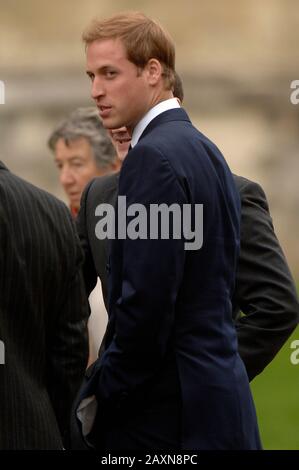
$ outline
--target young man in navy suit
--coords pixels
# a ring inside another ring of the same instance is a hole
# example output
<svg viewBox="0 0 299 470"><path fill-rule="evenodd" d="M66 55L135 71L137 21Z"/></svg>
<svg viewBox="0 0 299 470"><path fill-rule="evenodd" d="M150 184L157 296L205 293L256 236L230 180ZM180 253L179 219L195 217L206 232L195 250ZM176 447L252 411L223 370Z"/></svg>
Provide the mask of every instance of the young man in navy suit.
<svg viewBox="0 0 299 470"><path fill-rule="evenodd" d="M282 249L275 233L267 199L263 189L258 183L238 175L233 175L240 196L241 210L240 251L237 265L236 282L233 300L233 315L238 337L238 349L245 366L249 380L253 380L272 360L288 339L298 324L299 320L299 305L294 281ZM99 218L96 214L96 208L102 203L115 205L118 193L119 172L102 177L93 179L87 186L81 200L81 208L76 221L81 243L85 253L85 282L89 293L99 277L101 281L104 301L107 306L108 297L107 288L108 278L106 268L108 260L108 239L101 240L96 237L96 228ZM125 127L112 131L112 137L118 152L119 159L123 161L128 151L131 140ZM183 94L175 86L174 95L183 101Z"/></svg>
<svg viewBox="0 0 299 470"><path fill-rule="evenodd" d="M97 448L142 450L153 449L260 449L260 443L255 412L244 365L238 354L236 334L232 321L231 299L234 287L239 244L240 201L230 170L217 147L193 127L187 115L173 96L175 53L172 40L160 26L143 15L135 14L118 15L103 22L93 22L84 34L87 57L87 72L92 82L92 93L105 127L113 129L126 125L132 137L131 148L120 173L118 207L125 197L128 218L119 213L117 227L123 233L111 241L109 271L109 320L106 333L105 349L93 368L82 390L77 415L82 424L82 432L88 442ZM158 236L153 236L151 230L144 236L150 218L146 217L139 237L130 235L134 212L142 206L150 213L153 205L181 208L188 207L193 221L197 222L198 209L203 207L203 224L183 228L184 236L178 237L175 224L170 224L170 238L162 238L164 219L159 227ZM187 243L190 233L202 230L202 242L197 246Z"/></svg>

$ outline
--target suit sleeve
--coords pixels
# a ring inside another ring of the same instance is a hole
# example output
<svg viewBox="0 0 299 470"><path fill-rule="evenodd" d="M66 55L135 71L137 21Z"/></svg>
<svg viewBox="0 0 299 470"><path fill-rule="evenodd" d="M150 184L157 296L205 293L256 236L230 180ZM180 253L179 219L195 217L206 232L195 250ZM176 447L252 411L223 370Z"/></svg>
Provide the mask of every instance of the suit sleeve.
<svg viewBox="0 0 299 470"><path fill-rule="evenodd" d="M84 253L83 273L86 290L88 297L95 287L97 282L97 275L91 251L90 246L87 227L87 219L86 215L88 199L89 192L91 187L95 180L94 178L86 187L82 195L80 203L80 209L78 215L76 219L76 226L80 241L81 247Z"/></svg>
<svg viewBox="0 0 299 470"><path fill-rule="evenodd" d="M72 221L69 221L73 228L73 239L70 237L70 249L67 256L72 256L72 263L73 269L69 280L64 289L64 298L59 311L56 312L56 318L51 329L48 333L47 379L49 393L63 439L65 447L68 447L69 432L71 407L82 381L87 364L88 354L88 345L87 322L89 314L89 309L81 270L83 257L78 238L75 233L75 228Z"/></svg>
<svg viewBox="0 0 299 470"><path fill-rule="evenodd" d="M274 231L265 194L260 186L249 181L240 189L241 201L241 246L236 279L235 302L244 315L239 317L236 322L240 354L245 364L250 381L262 371L272 360L298 324L299 310L298 301L293 280L283 253Z"/></svg>
<svg viewBox="0 0 299 470"><path fill-rule="evenodd" d="M112 244L111 259L111 275L113 280L120 279L120 286L115 283L111 284L113 301L111 305L110 315L115 318L115 333L112 341L102 357L97 390L99 400L114 408L123 400L138 399L138 395L155 373L165 357L166 351L172 338L175 312L174 307L184 269L185 253L183 239L133 239L128 237L123 240L117 240ZM131 150L122 169L119 186L119 196L126 196L126 205L141 204L149 211L150 204L173 203L183 204L187 202L184 192L168 162L159 151L138 144L138 150ZM119 268L119 274L112 271ZM130 220L126 227L129 230Z"/></svg>

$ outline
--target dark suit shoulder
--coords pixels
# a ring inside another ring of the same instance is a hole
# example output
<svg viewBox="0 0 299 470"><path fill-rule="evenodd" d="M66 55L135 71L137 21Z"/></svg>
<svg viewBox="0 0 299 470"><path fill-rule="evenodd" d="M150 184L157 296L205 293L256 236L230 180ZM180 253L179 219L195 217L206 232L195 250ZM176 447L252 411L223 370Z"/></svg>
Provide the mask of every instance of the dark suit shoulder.
<svg viewBox="0 0 299 470"><path fill-rule="evenodd" d="M82 259L82 255L78 239L70 212L64 202L60 200L53 195L16 175L9 171L0 171L0 200L1 210L3 214L2 221L2 227L7 226L8 228L14 219L14 230L18 227L19 232L23 233L23 226L29 226L31 229L24 232L33 244L40 245L51 239L51 243L48 246L47 256L53 261L53 256L56 258L60 253L59 249L65 254L61 260L61 269L71 270L73 273L77 271L76 259L80 265Z"/></svg>
<svg viewBox="0 0 299 470"><path fill-rule="evenodd" d="M90 194L92 193L96 193L106 191L110 191L108 190L114 189L118 186L119 176L119 172L118 172L110 174L101 176L93 179L91 183L89 188Z"/></svg>
<svg viewBox="0 0 299 470"><path fill-rule="evenodd" d="M77 227L82 225L86 231L86 220L91 208L93 212L93 210L98 203L105 201L105 196L107 191L114 191L118 188L119 172L114 173L94 178L87 184L82 194L80 204L80 208L78 216L76 221Z"/></svg>
<svg viewBox="0 0 299 470"><path fill-rule="evenodd" d="M93 210L95 206L102 202L109 202L109 198L107 199L107 193L114 194L118 188L119 176L119 172L101 176L93 179L88 183L83 192L80 205L79 219L85 219L87 214L86 213L90 208Z"/></svg>
<svg viewBox="0 0 299 470"><path fill-rule="evenodd" d="M233 177L237 188L240 193L243 192L251 192L258 193L266 198L264 190L262 188L258 183L241 176L234 174L233 173Z"/></svg>
<svg viewBox="0 0 299 470"><path fill-rule="evenodd" d="M64 202L45 190L40 188L18 176L8 170L9 171L0 171L0 185L2 190L7 193L13 193L15 201L20 197L23 197L25 193L27 195L25 196L33 201L47 201L48 204L54 207L56 207L63 211L67 214L69 214L69 211Z"/></svg>
<svg viewBox="0 0 299 470"><path fill-rule="evenodd" d="M269 207L266 195L262 187L256 182L250 180L246 178L234 174L233 176L238 191L240 195L241 203L244 206L251 205L256 206L258 210L263 210L267 212L269 220L272 220L269 211Z"/></svg>

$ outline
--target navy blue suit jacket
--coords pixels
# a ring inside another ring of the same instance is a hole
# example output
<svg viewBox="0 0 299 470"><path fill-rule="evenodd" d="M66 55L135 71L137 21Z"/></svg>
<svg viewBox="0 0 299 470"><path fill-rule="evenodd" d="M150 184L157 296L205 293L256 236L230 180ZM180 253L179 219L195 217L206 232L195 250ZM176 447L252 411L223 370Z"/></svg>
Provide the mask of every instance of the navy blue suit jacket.
<svg viewBox="0 0 299 470"><path fill-rule="evenodd" d="M163 240L159 239L115 239L111 243L109 286L109 320L106 335L105 350L94 366L87 384L82 392L82 397L95 393L99 403L100 421L106 425L110 434L109 447L128 448L126 437L135 435L135 442L140 441L140 448L223 449L255 449L260 447L255 412L244 365L238 354L236 333L232 320L231 299L235 281L236 264L239 248L240 201L231 173L223 157L215 145L193 127L184 109L173 109L160 114L146 128L137 144L128 154L121 170L118 195L126 197L127 206L138 202L149 208L151 204L203 204L203 244L200 250L188 251L184 249L184 239Z"/></svg>

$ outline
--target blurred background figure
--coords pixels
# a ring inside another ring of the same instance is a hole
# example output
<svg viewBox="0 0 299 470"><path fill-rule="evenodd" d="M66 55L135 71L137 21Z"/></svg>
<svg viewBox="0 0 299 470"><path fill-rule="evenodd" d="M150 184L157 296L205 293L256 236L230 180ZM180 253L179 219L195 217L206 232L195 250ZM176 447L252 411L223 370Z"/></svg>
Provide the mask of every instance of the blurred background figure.
<svg viewBox="0 0 299 470"><path fill-rule="evenodd" d="M57 126L50 136L48 144L54 155L54 160L59 172L59 178L68 198L69 206L73 216L77 215L79 209L81 196L86 184L92 179L118 170L120 164L114 147L109 136L100 119L96 108L88 107L76 109ZM89 297L91 312L88 324L90 344L89 364L96 359L99 347L106 327L107 315L103 301L100 281Z"/></svg>
<svg viewBox="0 0 299 470"><path fill-rule="evenodd" d="M122 163L127 154L130 145L131 139L131 138L126 128L127 127L120 127L122 128L108 130L109 133L112 139L113 144L114 144L118 157L121 163Z"/></svg>
<svg viewBox="0 0 299 470"><path fill-rule="evenodd" d="M49 139L48 144L55 156L54 160L59 171L59 176L60 182L63 187L68 198L71 211L73 215L77 215L80 204L81 195L86 185L92 178L113 172L118 170L119 164L114 148L109 138L106 130L103 126L99 117L97 108L79 108L73 112L54 130Z"/></svg>

